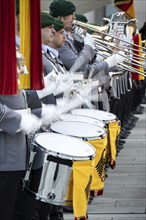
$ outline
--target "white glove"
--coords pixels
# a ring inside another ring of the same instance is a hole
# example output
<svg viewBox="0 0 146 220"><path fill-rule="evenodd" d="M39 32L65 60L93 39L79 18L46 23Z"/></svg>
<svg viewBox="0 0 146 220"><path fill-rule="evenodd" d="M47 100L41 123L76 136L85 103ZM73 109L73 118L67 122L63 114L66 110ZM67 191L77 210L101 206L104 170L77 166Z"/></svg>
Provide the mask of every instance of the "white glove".
<svg viewBox="0 0 146 220"><path fill-rule="evenodd" d="M64 98L68 101L70 101L78 97L86 98L88 96L92 89L92 87L91 83L84 84L80 82L78 83L76 83L71 87L64 93Z"/></svg>
<svg viewBox="0 0 146 220"><path fill-rule="evenodd" d="M105 61L106 63L107 61L107 63L109 67L109 68L113 67L117 65L117 61L116 56L114 53L112 56L108 57Z"/></svg>
<svg viewBox="0 0 146 220"><path fill-rule="evenodd" d="M53 92L56 88L56 84L54 82L50 82L50 83L49 87L45 88L41 90L38 90L36 91L39 98L39 99L43 99L42 98L47 96L53 93Z"/></svg>
<svg viewBox="0 0 146 220"><path fill-rule="evenodd" d="M67 74L69 73L65 74L59 74L57 78L57 86L58 84L58 87L61 82L65 82L69 80L70 80L71 76L71 74Z"/></svg>
<svg viewBox="0 0 146 220"><path fill-rule="evenodd" d="M90 83L86 83L88 84L84 84L81 88L79 92L80 92L80 95L86 98L91 92L92 90L92 84Z"/></svg>
<svg viewBox="0 0 146 220"><path fill-rule="evenodd" d="M123 56L127 56L123 53L125 52L118 52L120 53L116 54L116 57L117 63L122 63L127 59Z"/></svg>
<svg viewBox="0 0 146 220"><path fill-rule="evenodd" d="M54 92L53 94L55 95L55 96L60 94L63 93L69 89L71 89L69 88L73 85L73 81L71 80L67 80L65 81L61 81L59 86L58 87Z"/></svg>
<svg viewBox="0 0 146 220"><path fill-rule="evenodd" d="M56 120L59 119L60 115L60 113L57 107L58 106L56 106L52 104L47 104L49 105L44 105L42 108L42 115L41 113L42 124L45 124L43 125L47 124L51 123L51 122Z"/></svg>
<svg viewBox="0 0 146 220"><path fill-rule="evenodd" d="M76 25L75 26L74 30L73 28L73 33L78 36L83 36L84 34L84 30L80 27Z"/></svg>
<svg viewBox="0 0 146 220"><path fill-rule="evenodd" d="M95 49L94 44L94 40L92 36L93 35L91 35L87 33L86 32L86 36L84 38L84 44L87 45L91 46L94 50Z"/></svg>
<svg viewBox="0 0 146 220"><path fill-rule="evenodd" d="M26 135L27 134L28 135L37 131L41 126L41 120L39 118L32 114L28 114L24 113L25 114L21 114L22 119L21 117L20 127L19 131L24 131Z"/></svg>
<svg viewBox="0 0 146 220"><path fill-rule="evenodd" d="M56 81L58 76L54 70L52 70L48 75L44 77L44 83L45 87L51 86L50 85L50 81Z"/></svg>
<svg viewBox="0 0 146 220"><path fill-rule="evenodd" d="M45 87L41 90L36 90L37 93L39 98L40 99L53 93L53 92L57 87L57 82L58 84L57 80L57 76L58 77L54 70L53 71L48 74L48 75L44 77L44 85Z"/></svg>

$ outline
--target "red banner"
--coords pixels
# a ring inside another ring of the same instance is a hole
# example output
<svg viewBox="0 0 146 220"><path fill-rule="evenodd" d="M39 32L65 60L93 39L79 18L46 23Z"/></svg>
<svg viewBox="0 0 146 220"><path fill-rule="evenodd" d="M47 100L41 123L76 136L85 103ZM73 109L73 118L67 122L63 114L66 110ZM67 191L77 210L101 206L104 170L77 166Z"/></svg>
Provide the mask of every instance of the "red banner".
<svg viewBox="0 0 146 220"><path fill-rule="evenodd" d="M15 0L1 0L0 3L0 95L12 95L17 94L17 80L16 61L16 56L15 37Z"/></svg>

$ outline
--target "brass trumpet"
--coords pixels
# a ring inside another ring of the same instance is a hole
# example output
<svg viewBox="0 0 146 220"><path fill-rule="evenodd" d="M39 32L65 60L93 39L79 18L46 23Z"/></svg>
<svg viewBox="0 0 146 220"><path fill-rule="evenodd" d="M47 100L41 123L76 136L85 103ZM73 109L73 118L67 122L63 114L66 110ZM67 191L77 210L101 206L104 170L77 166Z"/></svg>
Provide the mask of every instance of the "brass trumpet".
<svg viewBox="0 0 146 220"><path fill-rule="evenodd" d="M107 33L109 26L108 24L104 26L99 27L101 26L97 26L86 23L75 20L74 22L75 24L85 28L90 29L94 31L102 34L103 33Z"/></svg>
<svg viewBox="0 0 146 220"><path fill-rule="evenodd" d="M135 46L144 50L146 49L145 47L139 46L133 43L130 43L120 38L121 39L117 38L119 37L113 36L112 35L107 33L109 26L108 24L104 26L100 27L101 26L97 26L82 22L75 20L74 23L75 24L80 26L91 30L96 32L101 35L107 36L117 40L125 43L131 46Z"/></svg>
<svg viewBox="0 0 146 220"><path fill-rule="evenodd" d="M93 35L93 36L95 43L95 48L97 44L98 45L109 51L113 52L115 50L116 52L120 50L121 51L126 52L124 53L131 55L129 54L133 54L131 53L135 51L139 52L139 50L132 48L126 48L126 50L123 48L124 47L119 45L117 46L112 43L100 40L101 39L95 38L97 37ZM141 51L143 55L143 57L137 54L134 54L134 56L137 60L138 58L144 61L146 61L146 58L144 56L145 52L143 51ZM130 51L127 50L130 49Z"/></svg>

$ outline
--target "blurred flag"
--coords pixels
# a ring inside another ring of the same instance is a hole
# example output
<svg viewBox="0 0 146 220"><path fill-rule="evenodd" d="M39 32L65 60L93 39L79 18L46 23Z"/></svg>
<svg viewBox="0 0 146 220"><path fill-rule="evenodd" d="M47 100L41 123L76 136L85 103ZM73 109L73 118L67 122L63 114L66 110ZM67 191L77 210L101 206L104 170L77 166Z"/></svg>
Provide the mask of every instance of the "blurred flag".
<svg viewBox="0 0 146 220"><path fill-rule="evenodd" d="M29 73L20 74L20 87L23 89L31 89L38 90L43 88L44 86L43 76L42 57L42 48L41 35L40 4L40 0L20 0L20 51L25 58L25 62L28 72Z"/></svg>
<svg viewBox="0 0 146 220"><path fill-rule="evenodd" d="M133 52L133 60L134 60L138 61L138 62L142 63L142 60L139 58L142 57L142 48L139 47L142 47L141 35L139 34L135 34L133 38L133 44L134 42L133 49L134 49ZM145 78L145 77L141 75L134 72L132 74L132 79L135 80L144 80ZM133 67L138 70L144 74L144 68L140 66L136 65L138 64L133 62L135 61L133 61L132 66ZM139 57L136 56L138 55Z"/></svg>
<svg viewBox="0 0 146 220"><path fill-rule="evenodd" d="M16 61L16 57L15 38L15 0L1 0L0 3L0 95L12 95L17 94L17 80Z"/></svg>
<svg viewBox="0 0 146 220"><path fill-rule="evenodd" d="M122 11L123 11L131 18L136 18L135 9L134 4L134 0L114 0L114 5L119 9Z"/></svg>

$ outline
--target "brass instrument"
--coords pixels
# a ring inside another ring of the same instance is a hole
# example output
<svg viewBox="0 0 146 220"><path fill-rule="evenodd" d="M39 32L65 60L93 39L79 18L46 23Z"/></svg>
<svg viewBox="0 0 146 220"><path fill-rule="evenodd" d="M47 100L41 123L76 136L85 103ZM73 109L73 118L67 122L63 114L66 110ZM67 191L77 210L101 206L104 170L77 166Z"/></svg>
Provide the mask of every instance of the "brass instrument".
<svg viewBox="0 0 146 220"><path fill-rule="evenodd" d="M143 71L139 70L138 70L132 66L132 62L133 62L135 66L145 69L145 65L144 62L146 61L145 56L146 52L146 48L142 46L137 45L127 40L128 39L118 37L115 33L107 33L109 29L109 25L111 28L111 24L115 24L115 25L119 24L123 26L126 25L126 29L125 30L127 35L132 39L133 35L136 31L136 24L137 20L136 19L132 19L129 21L123 21L123 16L125 15L120 13L114 15L118 16L118 22L113 20L109 20L107 24L103 26L99 26L93 25L75 20L74 22L75 24L80 26L91 30L98 33L98 35L94 34L95 35L92 35L94 39L95 48L96 53L103 57L105 59L110 55L114 53L116 53L125 58L125 59L124 63L122 63L118 64L118 68L122 68L126 70L135 72L145 77L146 77L145 73ZM133 58L132 56L131 56L133 52L138 52L140 51L138 50L142 51L142 55L135 53ZM123 52L124 53L120 54L118 52L119 50ZM133 46L137 46L134 49Z"/></svg>
<svg viewBox="0 0 146 220"><path fill-rule="evenodd" d="M85 28L90 29L94 31L102 34L103 33L107 33L107 31L109 27L109 25L101 26L97 26L82 22L75 20L74 22L75 24Z"/></svg>
<svg viewBox="0 0 146 220"><path fill-rule="evenodd" d="M119 37L113 36L112 35L107 33L107 31L109 27L109 25L101 26L103 27L93 25L86 23L75 20L74 23L75 24L85 28L89 29L98 33L98 34L110 37L116 40L118 40L131 46L135 46L137 47L145 50L145 47L139 46L133 43L128 42L120 38L121 39L117 38Z"/></svg>
<svg viewBox="0 0 146 220"><path fill-rule="evenodd" d="M115 51L117 52L119 50L124 52L128 55L129 53L129 55L134 51L139 51L139 50L132 48L128 48L124 49L123 46L118 45L118 46L115 45L111 42L103 41L100 39L96 38L96 34L95 37L93 34L93 36L95 43L95 48L97 44L98 45L102 47L107 50L111 51L111 52ZM139 54L134 54L134 57L138 59L139 58L144 61L146 61L146 59L144 57L137 55ZM127 50L130 49L130 51ZM145 52L142 53L145 54Z"/></svg>
<svg viewBox="0 0 146 220"><path fill-rule="evenodd" d="M16 47L16 51L17 65L17 69L18 73L23 74L28 74L28 72L27 68L25 64L25 58L24 57Z"/></svg>

